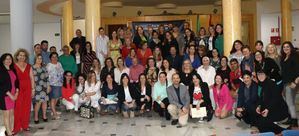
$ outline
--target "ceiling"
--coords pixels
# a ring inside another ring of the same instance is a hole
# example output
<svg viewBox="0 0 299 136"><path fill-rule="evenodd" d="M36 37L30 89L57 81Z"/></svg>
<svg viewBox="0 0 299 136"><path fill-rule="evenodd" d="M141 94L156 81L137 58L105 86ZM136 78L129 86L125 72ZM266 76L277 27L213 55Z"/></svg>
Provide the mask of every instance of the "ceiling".
<svg viewBox="0 0 299 136"><path fill-rule="evenodd" d="M122 5L131 6L140 6L144 7L151 6L155 6L159 4L168 3L172 3L181 6L186 6L203 5L207 5L212 4L216 1L219 1L217 0L114 0L116 1L120 1L124 4ZM101 0L102 3L114 1L112 0Z"/></svg>

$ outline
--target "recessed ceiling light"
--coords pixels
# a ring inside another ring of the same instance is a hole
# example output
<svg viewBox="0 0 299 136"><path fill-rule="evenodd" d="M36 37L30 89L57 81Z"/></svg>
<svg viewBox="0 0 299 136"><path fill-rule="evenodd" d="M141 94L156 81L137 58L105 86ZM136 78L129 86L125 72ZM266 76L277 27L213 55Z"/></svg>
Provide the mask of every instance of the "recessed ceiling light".
<svg viewBox="0 0 299 136"><path fill-rule="evenodd" d="M156 6L156 8L161 9L172 9L176 8L176 5L171 3L162 3L164 4L160 4Z"/></svg>
<svg viewBox="0 0 299 136"><path fill-rule="evenodd" d="M110 2L107 2L103 3L103 6L108 7L112 7L119 8L123 6L122 2L118 1L114 1Z"/></svg>

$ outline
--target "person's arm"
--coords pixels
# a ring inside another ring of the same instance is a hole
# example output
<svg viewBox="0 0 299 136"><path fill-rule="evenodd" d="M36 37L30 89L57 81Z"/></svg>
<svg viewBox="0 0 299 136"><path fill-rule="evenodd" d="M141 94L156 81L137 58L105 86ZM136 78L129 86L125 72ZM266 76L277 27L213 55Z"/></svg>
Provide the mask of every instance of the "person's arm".
<svg viewBox="0 0 299 136"><path fill-rule="evenodd" d="M176 90L171 89L174 87L171 86L167 88L167 94L169 102L169 104L173 104L177 106L177 107L181 109L185 106L183 105L182 105L175 101L173 95L171 93Z"/></svg>
<svg viewBox="0 0 299 136"><path fill-rule="evenodd" d="M35 81L32 68L30 66L30 74L29 72L30 76L31 88L32 94L32 98L35 94Z"/></svg>
<svg viewBox="0 0 299 136"><path fill-rule="evenodd" d="M77 73L78 71L77 63L76 65L76 61L72 56L72 60L73 64L72 62L73 66L72 64L73 72L74 73L72 73L74 77Z"/></svg>

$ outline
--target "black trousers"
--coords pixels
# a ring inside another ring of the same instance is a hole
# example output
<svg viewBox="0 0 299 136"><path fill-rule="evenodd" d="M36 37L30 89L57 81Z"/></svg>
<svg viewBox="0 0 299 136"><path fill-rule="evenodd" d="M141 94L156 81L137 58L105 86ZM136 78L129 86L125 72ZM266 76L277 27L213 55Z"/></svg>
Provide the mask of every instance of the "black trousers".
<svg viewBox="0 0 299 136"><path fill-rule="evenodd" d="M169 101L168 98L165 98L161 101L164 103L165 107L166 108L161 108L160 104L155 101L154 100L153 108L155 112L160 113L158 114L162 117L164 117L168 120L170 120L170 116L171 117L167 109L168 105L169 105Z"/></svg>

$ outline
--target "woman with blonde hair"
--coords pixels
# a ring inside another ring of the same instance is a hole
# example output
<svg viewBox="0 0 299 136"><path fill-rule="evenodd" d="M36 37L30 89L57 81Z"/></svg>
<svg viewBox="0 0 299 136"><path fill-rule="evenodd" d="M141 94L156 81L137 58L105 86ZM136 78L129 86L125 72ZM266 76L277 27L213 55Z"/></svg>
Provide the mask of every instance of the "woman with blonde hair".
<svg viewBox="0 0 299 136"><path fill-rule="evenodd" d="M280 67L280 59L281 61L280 56L277 49L276 45L272 44L268 44L266 47L265 53L265 57L268 57L272 59L276 62L279 67Z"/></svg>
<svg viewBox="0 0 299 136"><path fill-rule="evenodd" d="M17 133L21 131L21 130L25 131L29 131L30 116L31 104L31 100L35 93L35 85L33 73L31 66L28 62L29 56L28 52L24 49L18 49L14 56L15 60L15 65L14 65L19 81L19 85L20 89L18 97L15 104L14 121L14 133Z"/></svg>

